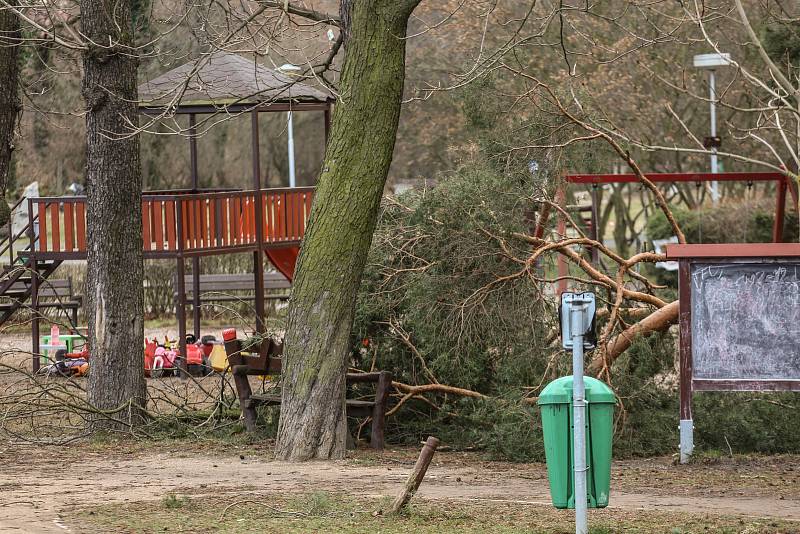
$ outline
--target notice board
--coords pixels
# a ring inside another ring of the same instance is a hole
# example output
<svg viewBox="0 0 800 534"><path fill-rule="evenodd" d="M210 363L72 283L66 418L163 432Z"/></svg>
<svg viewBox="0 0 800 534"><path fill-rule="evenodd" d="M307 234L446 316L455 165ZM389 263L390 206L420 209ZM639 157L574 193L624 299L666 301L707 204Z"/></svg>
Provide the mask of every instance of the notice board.
<svg viewBox="0 0 800 534"><path fill-rule="evenodd" d="M763 262L692 262L690 270L692 379L706 381L716 380L771 381L800 380L800 260Z"/></svg>

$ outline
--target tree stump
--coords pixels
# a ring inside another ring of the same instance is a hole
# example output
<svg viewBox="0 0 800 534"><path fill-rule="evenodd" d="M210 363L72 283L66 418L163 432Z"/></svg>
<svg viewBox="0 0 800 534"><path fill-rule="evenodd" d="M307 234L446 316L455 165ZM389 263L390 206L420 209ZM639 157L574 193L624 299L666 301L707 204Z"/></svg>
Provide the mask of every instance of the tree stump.
<svg viewBox="0 0 800 534"><path fill-rule="evenodd" d="M418 489L426 473L427 469L440 442L438 438L430 436L423 447L413 470L409 476L403 489L393 502L390 511L391 514L399 513L407 504Z"/></svg>

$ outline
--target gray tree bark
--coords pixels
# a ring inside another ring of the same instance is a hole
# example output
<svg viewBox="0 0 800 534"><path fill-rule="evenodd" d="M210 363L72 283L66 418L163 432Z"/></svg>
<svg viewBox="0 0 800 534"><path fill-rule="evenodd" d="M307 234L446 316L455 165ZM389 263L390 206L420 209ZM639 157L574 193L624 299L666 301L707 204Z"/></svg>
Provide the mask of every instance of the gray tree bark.
<svg viewBox="0 0 800 534"><path fill-rule="evenodd" d="M12 164L12 154L15 146L14 139L19 114L21 110L21 104L18 92L19 72L19 54L21 39L20 21L15 12L7 7L0 8L0 225L5 224L8 220L10 213L7 205L4 201Z"/></svg>
<svg viewBox="0 0 800 534"><path fill-rule="evenodd" d="M143 421L146 398L143 357L143 279L141 193L142 182L139 155L139 138L134 129L138 123L137 106L137 58L134 43L130 0L84 0L81 4L82 29L91 44L83 55L84 74L82 92L86 105L87 155L87 202L88 248L87 309L91 363L88 384L88 401L100 410L120 410L113 416L97 416L90 421L90 428L97 430L120 430Z"/></svg>
<svg viewBox="0 0 800 534"><path fill-rule="evenodd" d="M30 68L33 80L30 84L31 96L36 106L42 108L47 99L47 94L49 90L48 76L51 53L51 42L38 43L33 47L30 62ZM45 114L39 110L35 110L33 118L33 147L39 155L46 156L49 145L49 126ZM39 95L37 99L34 95Z"/></svg>
<svg viewBox="0 0 800 534"><path fill-rule="evenodd" d="M346 441L345 377L349 353L349 336L352 325L356 296L377 218L378 209L392 157L401 105L405 70L405 39L408 19L420 0L342 0L341 7L345 55L340 84L341 97L334 111L331 133L293 285L284 355L283 395L276 448L276 458L295 461L344 457Z"/></svg>

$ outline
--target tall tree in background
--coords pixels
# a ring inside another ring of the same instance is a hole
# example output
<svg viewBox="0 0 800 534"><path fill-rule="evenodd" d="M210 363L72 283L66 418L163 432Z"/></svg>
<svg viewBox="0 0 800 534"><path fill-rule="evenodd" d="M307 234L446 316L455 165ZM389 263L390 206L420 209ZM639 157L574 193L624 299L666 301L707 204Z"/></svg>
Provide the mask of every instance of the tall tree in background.
<svg viewBox="0 0 800 534"><path fill-rule="evenodd" d="M6 7L0 7L0 225L6 224L10 215L7 203L3 201L10 176L14 146L14 136L21 104L18 92L19 70L19 51L21 44L20 22L16 12Z"/></svg>
<svg viewBox="0 0 800 534"><path fill-rule="evenodd" d="M143 371L143 293L142 221L140 208L142 183L139 154L139 138L134 129L137 123L137 54L134 44L131 0L86 0L81 3L81 21L87 45L83 55L84 74L82 92L86 105L87 154L87 213L88 239L87 312L92 362L89 378L88 399L97 409L108 410L122 409L113 417L96 417L91 424L94 429L120 429L141 421L146 398L146 386Z"/></svg>
<svg viewBox="0 0 800 534"><path fill-rule="evenodd" d="M288 320L282 400L276 455L280 459L300 461L316 458L327 459L344 457L346 443L345 378L349 353L349 339L357 293L377 218L378 210L394 149L404 83L407 21L420 0L342 0L340 10L345 54L340 83L340 98L334 113L331 134L297 268Z"/></svg>

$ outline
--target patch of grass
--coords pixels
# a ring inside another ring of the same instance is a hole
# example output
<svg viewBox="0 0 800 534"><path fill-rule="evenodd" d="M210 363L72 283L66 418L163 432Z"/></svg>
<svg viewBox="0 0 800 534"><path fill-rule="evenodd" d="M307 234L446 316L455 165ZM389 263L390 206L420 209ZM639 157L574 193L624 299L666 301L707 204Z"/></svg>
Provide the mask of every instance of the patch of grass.
<svg viewBox="0 0 800 534"><path fill-rule="evenodd" d="M166 495L165 495L162 501L163 506L167 509L173 510L182 508L188 504L189 504L190 500L188 497L181 497L171 493Z"/></svg>
<svg viewBox="0 0 800 534"><path fill-rule="evenodd" d="M316 491L305 497L300 499L296 504L295 508L306 509L309 515L318 516L324 515L344 504L341 502L337 503L334 499L328 492L320 491Z"/></svg>
<svg viewBox="0 0 800 534"><path fill-rule="evenodd" d="M67 525L80 532L126 532L149 533L161 532L182 533L283 533L332 532L347 534L404 534L410 532L425 534L523 534L568 534L574 531L572 511L531 504L468 501L433 501L415 500L403 514L392 516L384 514L391 499L375 499L322 492L295 495L255 494L251 492L246 495L216 494L212 497L197 496L190 500L168 495L164 500L165 506L155 507L146 502L107 505L80 510L64 519ZM715 533L781 534L795 531L796 524L777 521L683 513L605 509L590 511L590 533L595 534L610 534L620 532L639 534L662 533L686 534ZM166 505L167 500L181 505Z"/></svg>

